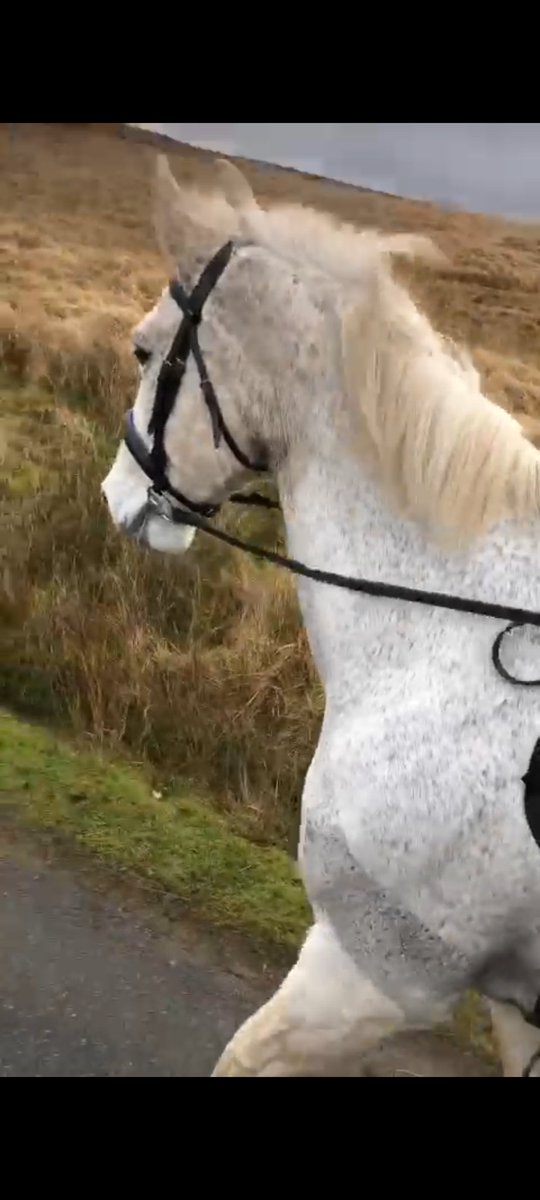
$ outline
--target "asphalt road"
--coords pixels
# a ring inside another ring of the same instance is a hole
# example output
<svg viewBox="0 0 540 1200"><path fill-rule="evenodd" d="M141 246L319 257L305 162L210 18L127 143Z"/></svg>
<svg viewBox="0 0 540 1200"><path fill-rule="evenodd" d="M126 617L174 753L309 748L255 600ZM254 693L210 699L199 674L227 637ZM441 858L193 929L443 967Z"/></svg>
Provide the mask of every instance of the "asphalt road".
<svg viewBox="0 0 540 1200"><path fill-rule="evenodd" d="M263 962L249 959L231 939L205 936L177 913L165 913L162 906L150 905L143 893L86 867L84 860L67 861L52 850L10 836L0 837L0 1077L207 1077L229 1037L243 1020L274 990L278 976L265 972ZM346 1063L339 1074L352 1075L418 1076L479 1075L492 1073L488 1067L440 1039L418 1036L402 1039L376 1053L366 1065Z"/></svg>
<svg viewBox="0 0 540 1200"><path fill-rule="evenodd" d="M243 1018L259 1004L266 990L214 961L216 956L195 946L194 937L159 930L149 911L135 912L131 899L120 898L81 874L12 846L0 856L0 1076L208 1076L224 1045Z"/></svg>

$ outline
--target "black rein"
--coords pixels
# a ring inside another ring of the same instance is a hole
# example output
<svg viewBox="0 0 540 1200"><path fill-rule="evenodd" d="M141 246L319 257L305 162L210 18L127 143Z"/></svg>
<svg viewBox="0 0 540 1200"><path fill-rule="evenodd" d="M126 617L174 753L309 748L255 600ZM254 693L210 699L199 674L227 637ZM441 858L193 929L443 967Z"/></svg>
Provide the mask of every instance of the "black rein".
<svg viewBox="0 0 540 1200"><path fill-rule="evenodd" d="M406 601L514 622L517 625L532 625L540 627L540 612L457 597L445 593L431 592L344 575L309 567L297 560L283 556L278 553L245 541L214 527L198 515L174 509L170 518L174 524L193 526L234 548L240 549L254 556L286 569L295 574L315 581L377 597ZM249 495L244 497L238 497L249 504Z"/></svg>

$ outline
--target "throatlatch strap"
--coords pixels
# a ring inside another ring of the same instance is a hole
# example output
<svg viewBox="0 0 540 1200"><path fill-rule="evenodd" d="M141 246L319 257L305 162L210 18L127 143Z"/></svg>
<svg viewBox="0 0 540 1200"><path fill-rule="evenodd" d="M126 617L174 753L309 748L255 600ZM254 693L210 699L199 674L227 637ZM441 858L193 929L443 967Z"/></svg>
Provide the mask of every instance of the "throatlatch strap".
<svg viewBox="0 0 540 1200"><path fill-rule="evenodd" d="M525 785L524 804L525 815L532 835L540 848L540 738L535 745L527 773L522 777Z"/></svg>

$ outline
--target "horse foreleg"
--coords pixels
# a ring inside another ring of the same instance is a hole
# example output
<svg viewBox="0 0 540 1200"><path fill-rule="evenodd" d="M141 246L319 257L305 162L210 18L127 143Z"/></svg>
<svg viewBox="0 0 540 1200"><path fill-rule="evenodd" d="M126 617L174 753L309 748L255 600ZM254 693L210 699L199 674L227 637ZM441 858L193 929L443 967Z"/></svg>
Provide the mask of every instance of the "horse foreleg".
<svg viewBox="0 0 540 1200"><path fill-rule="evenodd" d="M403 1025L404 1018L400 1009L362 976L353 962L340 946L329 927L318 923L310 931L295 965L273 997L241 1026L226 1048L213 1072L214 1077L301 1075L323 1071L345 1055L358 1055L370 1049Z"/></svg>

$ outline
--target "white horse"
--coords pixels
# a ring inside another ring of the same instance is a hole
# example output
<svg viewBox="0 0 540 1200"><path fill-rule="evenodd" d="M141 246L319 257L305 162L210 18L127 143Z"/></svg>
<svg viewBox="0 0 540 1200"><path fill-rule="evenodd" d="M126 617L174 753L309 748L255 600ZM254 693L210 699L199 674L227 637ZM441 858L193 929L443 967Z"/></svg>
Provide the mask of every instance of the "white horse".
<svg viewBox="0 0 540 1200"><path fill-rule="evenodd" d="M221 503L265 459L277 480L291 554L309 566L534 610L540 599L540 456L515 420L484 396L473 364L437 333L390 271L391 254L430 254L425 239L357 231L297 205L262 211L245 179L231 163L218 165L219 187L211 196L178 186L164 160L159 166L159 232L179 261L183 289L174 283L135 331L136 353L143 362L128 444L122 444L103 488L114 522L157 550L179 554L188 548L195 531L175 522L175 513ZM358 1054L397 1030L430 1026L448 1017L466 988L475 987L489 1000L506 1076L538 1072L540 967L540 850L526 817L526 775L540 730L539 693L503 679L492 662L493 640L506 625L484 616L354 593L302 579L298 588L302 613L326 696L325 719L303 792L299 861L315 919L296 963L275 995L242 1026L223 1053L215 1075L271 1075L326 1071L345 1054ZM513 676L540 675L537 631L524 625L500 646L502 666ZM198 331L202 356L194 354L188 295L206 262L230 239L204 286L204 319ZM162 498L147 491L155 475ZM537 799L533 779L529 818Z"/></svg>

